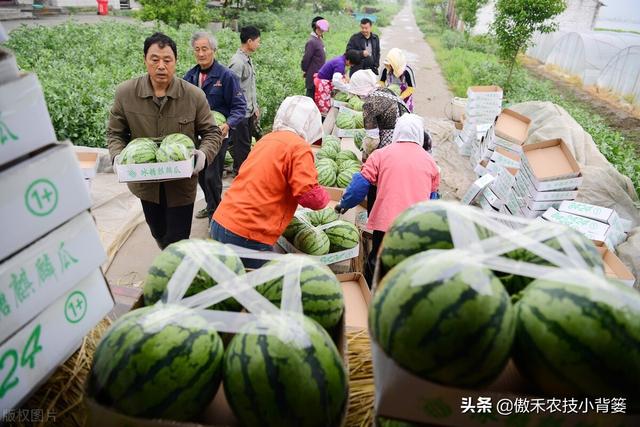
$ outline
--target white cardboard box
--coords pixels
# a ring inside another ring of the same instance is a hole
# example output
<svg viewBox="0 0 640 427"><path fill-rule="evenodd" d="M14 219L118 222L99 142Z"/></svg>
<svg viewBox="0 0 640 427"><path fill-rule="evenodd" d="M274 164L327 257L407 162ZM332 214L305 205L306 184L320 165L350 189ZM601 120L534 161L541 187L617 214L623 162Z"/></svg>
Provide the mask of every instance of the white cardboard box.
<svg viewBox="0 0 640 427"><path fill-rule="evenodd" d="M43 92L35 74L26 74L18 79L0 86L0 166L15 159L56 141L56 137L47 108Z"/></svg>
<svg viewBox="0 0 640 427"><path fill-rule="evenodd" d="M529 199L527 201L527 208L534 211L545 211L549 208L552 207L556 209L559 207L562 202L558 201L536 201Z"/></svg>
<svg viewBox="0 0 640 427"><path fill-rule="evenodd" d="M472 102L478 98L493 99L498 99L502 100L503 96L503 90L498 86L492 85L494 86L472 86L467 89L467 95L468 99L467 103Z"/></svg>
<svg viewBox="0 0 640 427"><path fill-rule="evenodd" d="M8 39L8 35L0 22L0 43L6 42Z"/></svg>
<svg viewBox="0 0 640 427"><path fill-rule="evenodd" d="M493 207L483 193L476 200L479 205L483 210L496 213L500 210L494 207Z"/></svg>
<svg viewBox="0 0 640 427"><path fill-rule="evenodd" d="M0 401L0 410L9 410L16 407L63 362L77 349L82 339L115 305L101 271L96 270L85 278L73 288L52 303L49 307L0 346L0 352L3 356L4 366L9 367L5 390L5 394Z"/></svg>
<svg viewBox="0 0 640 427"><path fill-rule="evenodd" d="M512 190L516 180L515 175L516 177L518 169L512 168L507 168L500 166L496 166L498 172L494 174L496 177L495 181L491 184L490 188L497 196L506 201L508 195Z"/></svg>
<svg viewBox="0 0 640 427"><path fill-rule="evenodd" d="M583 217L567 213L561 212L553 208L549 208L543 215L543 218L549 221L566 225L582 233L591 240L596 240L606 242L610 225Z"/></svg>
<svg viewBox="0 0 640 427"><path fill-rule="evenodd" d="M98 152L80 151L76 151L76 156L81 170L85 179L89 179L94 178L97 172L98 166Z"/></svg>
<svg viewBox="0 0 640 427"><path fill-rule="evenodd" d="M566 212L585 217L609 224L621 232L625 232L628 231L621 220L616 211L612 209L590 204L572 201L563 201L558 210L561 212Z"/></svg>
<svg viewBox="0 0 640 427"><path fill-rule="evenodd" d="M70 144L63 143L52 146L35 156L0 173L0 219L3 225L2 245L0 245L0 261L19 250L80 213L90 208L90 198L74 152Z"/></svg>
<svg viewBox="0 0 640 427"><path fill-rule="evenodd" d="M19 78L19 71L15 56L11 51L0 46L0 85L6 84Z"/></svg>
<svg viewBox="0 0 640 427"><path fill-rule="evenodd" d="M193 155L190 159L179 161L157 163L129 164L124 165L114 161L114 167L118 177L119 182L135 182L158 181L162 181L188 178L192 176L194 167L194 158Z"/></svg>
<svg viewBox="0 0 640 427"><path fill-rule="evenodd" d="M540 191L561 190L573 190L580 186L582 179L580 167L565 142L561 139L555 139L523 146L523 153L522 161L524 169L536 190Z"/></svg>
<svg viewBox="0 0 640 427"><path fill-rule="evenodd" d="M496 120L494 130L496 137L497 137L508 143L515 144L521 147L526 141L531 121L529 118L509 109L504 109Z"/></svg>
<svg viewBox="0 0 640 427"><path fill-rule="evenodd" d="M630 286L633 286L635 282L635 278L631 272L614 253L613 251L603 247L596 247L602 256L605 274L608 277L614 278Z"/></svg>
<svg viewBox="0 0 640 427"><path fill-rule="evenodd" d="M496 147L495 151L491 155L490 160L503 167L519 169L521 164L521 156L502 147Z"/></svg>
<svg viewBox="0 0 640 427"><path fill-rule="evenodd" d="M569 190L547 190L545 191L537 190L531 180L531 176L525 172L519 178L522 185L526 187L530 199L534 201L554 201L573 200L577 197L578 191L573 189Z"/></svg>
<svg viewBox="0 0 640 427"><path fill-rule="evenodd" d="M94 222L89 213L83 212L0 265L0 297L4 296L6 304L1 317L0 343L37 315L61 295L66 292L82 279L98 268L107 258Z"/></svg>
<svg viewBox="0 0 640 427"><path fill-rule="evenodd" d="M472 183L471 187L469 188L467 192L462 199L461 202L463 204L469 205L473 203L480 193L492 183L495 177L490 174L486 174Z"/></svg>
<svg viewBox="0 0 640 427"><path fill-rule="evenodd" d="M345 261L358 256L360 245L356 245L354 248L342 251L320 255L311 255L305 254L293 246L287 239L280 235L277 242L280 247L288 253L302 254L323 264L328 265L343 261Z"/></svg>
<svg viewBox="0 0 640 427"><path fill-rule="evenodd" d="M482 194L486 200L494 209L498 210L505 204L504 200L501 199L492 191L490 186L484 189Z"/></svg>

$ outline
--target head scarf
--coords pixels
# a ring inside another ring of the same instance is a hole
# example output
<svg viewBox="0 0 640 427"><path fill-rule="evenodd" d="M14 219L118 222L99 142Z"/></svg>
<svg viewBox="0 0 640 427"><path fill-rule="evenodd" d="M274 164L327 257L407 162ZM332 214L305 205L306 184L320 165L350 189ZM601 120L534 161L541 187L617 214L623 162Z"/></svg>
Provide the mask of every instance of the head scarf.
<svg viewBox="0 0 640 427"><path fill-rule="evenodd" d="M323 132L321 116L317 107L311 98L304 96L289 96L281 104L276 113L273 126L273 131L290 131L295 133L309 143L312 143L322 138Z"/></svg>
<svg viewBox="0 0 640 427"><path fill-rule="evenodd" d="M384 65L389 65L392 67L394 75L399 78L404 72L406 68L407 63L406 58L404 53L401 49L397 48L393 48L388 52L384 61Z"/></svg>
<svg viewBox="0 0 640 427"><path fill-rule="evenodd" d="M354 73L351 77L349 84L349 92L359 96L367 96L376 89L377 85L377 76L369 69L364 70L359 70Z"/></svg>
<svg viewBox="0 0 640 427"><path fill-rule="evenodd" d="M330 27L329 23L326 19L323 19L316 21L316 27L320 29L320 30L324 32L328 32Z"/></svg>
<svg viewBox="0 0 640 427"><path fill-rule="evenodd" d="M394 129L392 140L393 143L398 142L413 142L422 146L424 142L424 123L422 117L418 116L419 115L409 113L403 115L398 118Z"/></svg>

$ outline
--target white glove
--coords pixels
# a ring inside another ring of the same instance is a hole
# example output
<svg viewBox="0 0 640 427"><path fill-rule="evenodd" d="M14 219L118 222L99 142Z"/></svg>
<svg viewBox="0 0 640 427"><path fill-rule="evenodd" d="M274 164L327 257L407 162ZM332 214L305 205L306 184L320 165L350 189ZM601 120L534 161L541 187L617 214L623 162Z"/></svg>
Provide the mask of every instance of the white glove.
<svg viewBox="0 0 640 427"><path fill-rule="evenodd" d="M200 150L196 150L194 151L195 163L193 173L193 175L196 175L205 168L206 158L206 157L205 153Z"/></svg>

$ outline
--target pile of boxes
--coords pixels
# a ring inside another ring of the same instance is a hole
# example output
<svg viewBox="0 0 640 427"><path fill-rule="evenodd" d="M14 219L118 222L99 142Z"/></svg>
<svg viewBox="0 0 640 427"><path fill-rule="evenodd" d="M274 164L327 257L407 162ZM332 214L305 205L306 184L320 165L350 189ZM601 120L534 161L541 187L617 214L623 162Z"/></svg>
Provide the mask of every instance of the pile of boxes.
<svg viewBox="0 0 640 427"><path fill-rule="evenodd" d="M113 307L113 300L100 268L106 257L96 226L89 212L90 198L72 144L57 142L41 87L35 74L20 73L10 50L2 49L0 56L0 218L4 224L0 251L0 358L9 371L0 401L0 409L5 413L17 407L61 364L77 349L83 338Z"/></svg>
<svg viewBox="0 0 640 427"><path fill-rule="evenodd" d="M475 151L479 151L479 141L485 134L501 110L503 92L501 88L497 86L473 86L468 88L467 93L467 103L465 109L463 128L454 140L459 149L460 154L470 156Z"/></svg>

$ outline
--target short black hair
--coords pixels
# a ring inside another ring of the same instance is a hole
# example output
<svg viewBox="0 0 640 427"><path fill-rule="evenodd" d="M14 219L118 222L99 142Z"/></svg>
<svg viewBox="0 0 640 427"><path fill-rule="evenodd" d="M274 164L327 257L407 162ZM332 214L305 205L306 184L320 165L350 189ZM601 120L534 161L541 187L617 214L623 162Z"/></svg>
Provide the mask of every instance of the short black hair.
<svg viewBox="0 0 640 427"><path fill-rule="evenodd" d="M160 32L156 32L144 40L144 57L146 58L149 49L152 45L157 44L161 49L168 45L172 50L177 61L178 56L177 53L177 48L176 44L173 39L166 35Z"/></svg>
<svg viewBox="0 0 640 427"><path fill-rule="evenodd" d="M311 26L312 30L314 30L316 29L316 25L317 21L324 19L322 16L317 16L313 18L311 22Z"/></svg>
<svg viewBox="0 0 640 427"><path fill-rule="evenodd" d="M259 29L253 26L247 26L240 29L240 39L243 44L250 40L254 40L258 38L261 34Z"/></svg>
<svg viewBox="0 0 640 427"><path fill-rule="evenodd" d="M349 61L351 65L358 65L361 63L361 59L362 57L360 51L351 49L352 50L347 50L344 55L347 61L348 60Z"/></svg>
<svg viewBox="0 0 640 427"><path fill-rule="evenodd" d="M374 23L368 18L363 18L360 20L360 24L368 24L372 25Z"/></svg>

